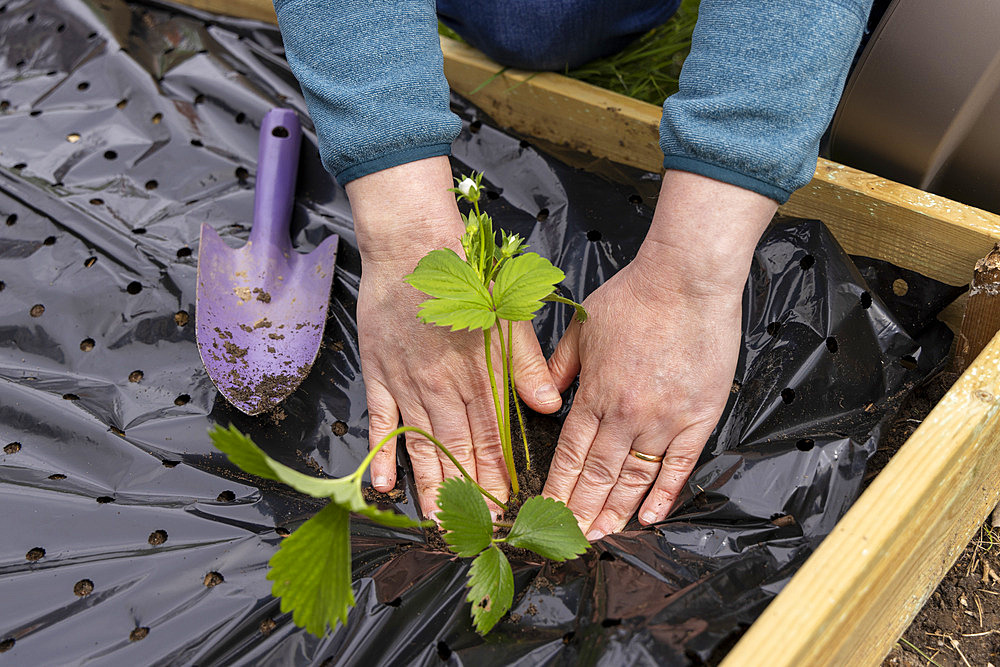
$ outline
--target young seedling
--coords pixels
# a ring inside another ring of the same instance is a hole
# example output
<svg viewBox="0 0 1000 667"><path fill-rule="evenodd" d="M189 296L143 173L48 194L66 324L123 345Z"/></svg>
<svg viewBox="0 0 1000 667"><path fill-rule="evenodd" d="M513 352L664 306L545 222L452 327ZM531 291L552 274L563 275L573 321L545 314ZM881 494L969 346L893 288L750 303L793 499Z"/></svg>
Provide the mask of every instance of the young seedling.
<svg viewBox="0 0 1000 667"><path fill-rule="evenodd" d="M387 527L433 527L432 521L419 521L366 504L361 493L362 478L372 459L387 441L407 432L416 432L440 448L464 477L445 480L438 491L439 519L446 543L459 557L473 557L468 584L473 622L478 633L487 634L510 608L513 598L513 574L500 544L526 549L557 562L578 557L589 545L565 503L534 496L524 502L514 523L492 520L484 495L506 511L508 507L480 486L436 438L417 427L398 427L373 447L354 472L342 478L326 479L305 475L274 460L232 426L226 429L216 426L209 433L216 447L245 472L286 484L309 496L330 499L328 504L283 541L271 560L267 578L273 582L272 594L281 598L281 612L292 611L295 624L318 636L347 622L349 608L355 605L351 582L350 513L356 513ZM536 253L525 253L526 245L520 237L503 231L498 246L491 218L479 210L481 174L475 174L451 190L472 204L461 241L467 259L463 260L451 249L431 250L405 280L433 298L423 303L418 316L425 322L457 329L483 329L486 360L505 462L515 496L519 491L513 459L509 407L514 386L512 321L531 321L544 300L573 305L581 322L587 317L583 307L555 293L555 285L565 277L561 271ZM492 332L495 327L500 350L502 396L497 386L492 355ZM514 403L525 448L526 462L530 465L523 419L515 397ZM497 536L495 526L509 531ZM506 338L502 325L507 322Z"/></svg>

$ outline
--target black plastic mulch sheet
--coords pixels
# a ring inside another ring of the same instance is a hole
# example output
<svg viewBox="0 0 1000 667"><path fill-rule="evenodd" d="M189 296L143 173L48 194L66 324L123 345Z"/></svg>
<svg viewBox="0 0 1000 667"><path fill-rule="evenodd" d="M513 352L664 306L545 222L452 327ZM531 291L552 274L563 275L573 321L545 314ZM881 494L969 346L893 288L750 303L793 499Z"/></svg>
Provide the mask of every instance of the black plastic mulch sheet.
<svg viewBox="0 0 1000 667"><path fill-rule="evenodd" d="M317 640L296 628L269 593L266 564L285 534L318 510L318 502L238 472L213 450L205 430L232 421L280 460L306 472L350 473L366 453L367 419L353 319L360 267L345 195L321 169L311 133L304 144L293 233L298 248L307 251L332 232L342 239L324 347L310 377L284 405L284 418L245 418L222 403L199 361L193 326L198 229L208 221L234 246L245 240L252 213L257 123L271 106L305 107L271 27L107 0L5 3L0 18L0 581L0 664L232 665L347 664L686 664L717 656L755 618L853 501L882 426L906 392L945 356L949 335L928 322L952 295L908 273L908 297L898 301L914 340L882 302L901 273L887 266L866 267L880 282L871 288L819 223L778 221L760 245L745 298L745 345L729 408L674 514L656 530L631 531L605 539L582 559L564 564L515 563L517 595L512 612L485 641L471 630L464 587L469 561L426 549L419 531L391 531L353 520L357 604L348 626ZM632 185L617 185L558 163L529 145L471 120L475 110L462 108L468 125L455 146L455 170L486 169L490 196L485 209L567 271L566 290L581 299L627 262L643 236L654 204ZM563 307L547 309L536 325L549 352L570 317ZM397 506L413 516L413 501Z"/></svg>

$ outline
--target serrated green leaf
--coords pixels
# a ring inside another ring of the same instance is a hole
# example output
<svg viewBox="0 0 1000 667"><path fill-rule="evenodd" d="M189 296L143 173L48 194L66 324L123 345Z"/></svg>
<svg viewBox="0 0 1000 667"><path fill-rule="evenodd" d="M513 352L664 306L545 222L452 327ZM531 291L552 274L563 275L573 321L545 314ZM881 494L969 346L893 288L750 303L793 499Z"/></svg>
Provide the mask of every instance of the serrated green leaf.
<svg viewBox="0 0 1000 667"><path fill-rule="evenodd" d="M335 630L338 621L346 625L349 608L355 604L351 583L351 561L349 523L349 512L332 502L283 540L279 549L270 560L270 568L266 579L273 581L272 594L281 598L281 609L283 613L291 611L296 625L319 637L326 633L327 626Z"/></svg>
<svg viewBox="0 0 1000 667"><path fill-rule="evenodd" d="M464 478L449 478L444 481L439 488L437 503L441 510L438 515L441 527L445 531L443 537L453 552L462 557L476 556L492 543L492 520L487 505L481 493L474 485Z"/></svg>
<svg viewBox="0 0 1000 667"><path fill-rule="evenodd" d="M362 496L360 478L323 479L304 474L274 460L231 424L228 430L216 425L208 433L217 448L226 454L232 462L246 472L263 478L284 483L302 493L319 498L327 498L347 511L359 513L383 525L391 527L414 527L428 525L428 522L420 522L398 513L380 510L367 504Z"/></svg>
<svg viewBox="0 0 1000 667"><path fill-rule="evenodd" d="M585 552L589 544L572 513L564 503L548 498L537 496L527 500L520 509L506 541L512 546L528 549L539 555L554 561L562 561L574 558Z"/></svg>
<svg viewBox="0 0 1000 667"><path fill-rule="evenodd" d="M497 316L502 319L518 321L532 319L535 313L542 305L541 300L553 292L555 284L565 279L565 274L547 259L535 253L526 253L507 260L497 274L493 291L493 295Z"/></svg>
<svg viewBox="0 0 1000 667"><path fill-rule="evenodd" d="M470 590L467 599L472 605L472 614L474 626L479 634L484 635L489 632L511 607L514 589L512 571L506 556L494 545L476 557L470 569L468 583Z"/></svg>
<svg viewBox="0 0 1000 667"><path fill-rule="evenodd" d="M407 283L434 298L422 303L418 316L424 322L444 326L450 326L452 330L490 328L496 319L490 294L476 270L462 259L452 249L438 249L430 252L421 259L412 273L403 278ZM476 253L476 239L469 239L469 252Z"/></svg>

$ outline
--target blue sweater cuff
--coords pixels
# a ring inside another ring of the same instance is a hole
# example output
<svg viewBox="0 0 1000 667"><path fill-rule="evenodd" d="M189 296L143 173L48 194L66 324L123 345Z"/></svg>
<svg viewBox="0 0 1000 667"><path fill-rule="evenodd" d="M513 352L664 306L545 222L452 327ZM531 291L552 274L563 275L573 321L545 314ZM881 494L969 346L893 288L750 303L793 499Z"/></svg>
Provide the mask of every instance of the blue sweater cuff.
<svg viewBox="0 0 1000 667"><path fill-rule="evenodd" d="M672 155L664 157L664 168L694 173L752 191L774 200L780 204L784 204L789 198L792 191L784 189L741 172L726 167L690 157Z"/></svg>
<svg viewBox="0 0 1000 667"><path fill-rule="evenodd" d="M339 171L334 174L337 181L342 187L356 179L378 171L427 158L450 155L452 146L448 143L437 143L389 152L350 166Z"/></svg>

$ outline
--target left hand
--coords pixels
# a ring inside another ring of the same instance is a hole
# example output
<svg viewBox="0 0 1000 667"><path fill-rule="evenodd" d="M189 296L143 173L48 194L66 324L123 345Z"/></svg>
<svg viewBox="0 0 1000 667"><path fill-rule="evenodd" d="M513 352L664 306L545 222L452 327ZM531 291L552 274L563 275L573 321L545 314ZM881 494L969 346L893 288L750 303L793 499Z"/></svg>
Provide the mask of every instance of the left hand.
<svg viewBox="0 0 1000 667"><path fill-rule="evenodd" d="M635 259L583 302L590 314L586 323L572 322L548 364L560 392L565 390L579 371L580 385L554 455L543 495L565 502L576 516L588 540L622 529L641 504L639 520L644 526L664 519L678 496L724 408L734 378L741 338L741 300L755 245L777 205L772 200L740 188L685 172L667 172L651 230Z"/></svg>

